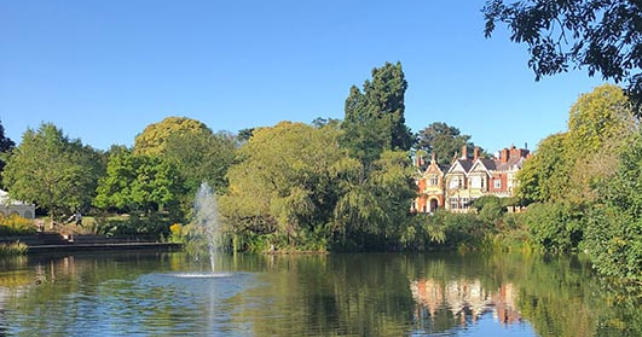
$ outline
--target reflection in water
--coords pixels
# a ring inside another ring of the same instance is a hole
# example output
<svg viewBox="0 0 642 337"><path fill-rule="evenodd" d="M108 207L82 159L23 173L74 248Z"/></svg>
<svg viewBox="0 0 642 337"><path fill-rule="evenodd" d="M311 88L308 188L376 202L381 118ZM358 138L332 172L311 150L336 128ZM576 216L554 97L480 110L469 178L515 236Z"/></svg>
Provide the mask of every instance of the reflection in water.
<svg viewBox="0 0 642 337"><path fill-rule="evenodd" d="M477 322L485 313L492 313L494 319L502 325L521 323L521 317L516 305L517 294L512 283L503 284L495 292L484 289L480 280L461 279L444 282L434 279L421 279L410 282L410 288L413 298L418 305L415 319L421 321L428 319L432 322L439 317L438 310L449 311L453 318L463 326Z"/></svg>
<svg viewBox="0 0 642 337"><path fill-rule="evenodd" d="M639 292L619 288L595 278L588 263L576 258L526 258L522 256L438 254L413 255L395 254L341 254L325 256L220 256L215 263L226 277L197 277L210 274L209 265L190 259L183 253L121 252L117 253L91 253L56 256L33 256L20 260L0 260L0 336L90 336L117 335L170 336L190 335L211 336L442 336L601 337L642 337Z"/></svg>

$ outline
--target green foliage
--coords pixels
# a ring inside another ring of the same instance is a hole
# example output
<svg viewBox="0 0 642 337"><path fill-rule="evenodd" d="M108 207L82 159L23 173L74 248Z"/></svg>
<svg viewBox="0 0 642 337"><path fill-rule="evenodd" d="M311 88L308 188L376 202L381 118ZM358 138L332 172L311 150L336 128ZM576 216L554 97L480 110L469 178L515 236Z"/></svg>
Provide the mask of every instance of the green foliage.
<svg viewBox="0 0 642 337"><path fill-rule="evenodd" d="M238 131L237 138L238 141L242 143L246 142L251 138L255 128L245 128L247 129L242 129Z"/></svg>
<svg viewBox="0 0 642 337"><path fill-rule="evenodd" d="M597 270L606 275L642 282L642 208L642 136L638 135L630 145L622 154L619 169L616 176L601 188L603 204L590 213L586 230L586 237L583 247L588 251Z"/></svg>
<svg viewBox="0 0 642 337"><path fill-rule="evenodd" d="M348 178L341 182L341 196L337 203L334 214L334 221L341 234L341 246L345 249L349 247L363 249L389 247L397 245L400 239L404 234L408 222L410 202L415 195L415 186L411 178L413 171L411 164L406 152L394 151L384 151L380 158L372 163L368 179L362 180L357 178L363 174L364 167L357 163L352 161L352 167L344 172L352 174L352 179Z"/></svg>
<svg viewBox="0 0 642 337"><path fill-rule="evenodd" d="M31 234L36 233L36 228L33 221L14 214L7 217L0 215L0 236L20 235Z"/></svg>
<svg viewBox="0 0 642 337"><path fill-rule="evenodd" d="M148 215L141 215L135 212L125 217L114 217L99 219L94 223L93 228L94 233L99 235L114 236L127 236L138 237L148 235L152 237L157 237L159 236L166 237L170 235L169 226L172 220L158 213L151 213Z"/></svg>
<svg viewBox="0 0 642 337"><path fill-rule="evenodd" d="M0 153L3 153L11 151L15 146L15 142L5 135L5 131L4 126L3 127L1 120L0 123Z"/></svg>
<svg viewBox="0 0 642 337"><path fill-rule="evenodd" d="M505 208L503 204L503 200L495 196L484 196L474 201L473 207L477 210L479 214L479 218L486 223L493 225L501 219L505 211Z"/></svg>
<svg viewBox="0 0 642 337"><path fill-rule="evenodd" d="M485 36L490 37L496 26L496 22L505 23L511 32L511 40L518 43L527 43L531 57L528 63L535 73L537 81L542 77L567 71L570 63L578 67L586 66L591 76L598 72L606 79L612 79L617 83L624 80L629 82L628 91L638 104L642 98L642 75L639 71L642 64L642 35L640 29L642 6L638 1L618 0L582 0L578 1L556 0L527 0L514 2L502 0L488 0L483 10L486 21Z"/></svg>
<svg viewBox="0 0 642 337"><path fill-rule="evenodd" d="M103 162L99 153L90 147L82 145L81 140L71 140L59 129L52 124L43 123L38 130L28 129L23 135L21 144L13 150L3 173L4 181L12 198L33 202L40 207L47 209L51 217L89 206L95 193L97 179L104 173Z"/></svg>
<svg viewBox="0 0 642 337"><path fill-rule="evenodd" d="M560 252L569 251L577 247L583 236L584 220L582 211L569 204L557 203L537 203L529 206L524 219L534 243L544 250L556 252Z"/></svg>
<svg viewBox="0 0 642 337"><path fill-rule="evenodd" d="M9 138L5 136L5 131L1 121L0 122L0 173L3 171L5 164L5 158L11 151L15 146L15 142ZM0 187L3 187L2 182L2 178L1 173L0 175Z"/></svg>
<svg viewBox="0 0 642 337"><path fill-rule="evenodd" d="M235 139L223 133L216 134L204 133L177 133L169 137L166 141L164 152L161 157L166 161L174 165L185 179L187 195L193 196L200 185L204 181L217 192L222 192L226 188L228 183L225 177L228 169L233 163L235 159L236 143Z"/></svg>
<svg viewBox="0 0 642 337"><path fill-rule="evenodd" d="M576 248L583 236L584 222L594 223L601 221L605 223L600 214L587 216L586 210L594 208L603 193L599 190L605 185L611 185L620 161L619 154L628 147L638 128L638 124L632 113L627 99L619 88L611 85L596 87L593 92L582 95L570 110L569 121L569 130L565 133L549 136L541 142L533 158L528 160L518 175L519 182L518 195L523 199L540 203L530 206L525 219L534 243L545 250L564 251ZM620 197L620 204L630 203L636 197L631 194L625 197ZM591 244L585 243L590 251L595 241Z"/></svg>
<svg viewBox="0 0 642 337"><path fill-rule="evenodd" d="M340 127L342 121L339 119L332 118L328 118L316 117L311 123L313 126L319 128L328 126L335 127Z"/></svg>
<svg viewBox="0 0 642 337"><path fill-rule="evenodd" d="M453 158L458 154L461 156L461 150L464 145L468 148L468 153L472 155L475 147L474 143L470 141L471 135L463 135L459 129L442 122L435 122L419 132L416 136L416 146L417 150L424 151L427 157L430 158L434 152L439 163L446 164L450 164Z"/></svg>
<svg viewBox="0 0 642 337"><path fill-rule="evenodd" d="M618 161L618 155L637 131L638 125L631 111L629 103L619 87L609 85L603 85L586 94L582 95L572 107L569 114L569 130L564 133L552 135L541 141L533 157L527 161L518 176L520 183L518 194L527 201L544 202L558 202L564 200L578 205L594 202L597 197L594 189L615 174Z"/></svg>
<svg viewBox="0 0 642 337"><path fill-rule="evenodd" d="M521 198L531 202L543 202L563 200L566 196L566 192L568 189L568 177L570 168L565 155L566 134L563 133L551 135L541 141L533 157L526 161L523 167L518 173L517 178L520 182L517 193Z"/></svg>
<svg viewBox="0 0 642 337"><path fill-rule="evenodd" d="M140 155L134 155L130 153L122 153L110 156L106 175L100 179L97 189L98 194L94 202L95 206L103 209L112 208L128 211L140 211L148 213L159 210L165 206L169 206L170 211L178 205L178 198L183 194L184 188L182 177L172 164L155 157L151 157Z"/></svg>
<svg viewBox="0 0 642 337"><path fill-rule="evenodd" d="M493 227L487 224L474 214L461 214L453 213L443 210L438 210L431 215L423 214L419 214L414 217L409 226L405 228L405 232L400 241L404 244L405 248L415 250L451 250L455 249L464 250L473 250L480 249L483 245L486 238L494 233Z"/></svg>
<svg viewBox="0 0 642 337"><path fill-rule="evenodd" d="M249 232L265 234L273 233L278 237L285 238L286 243L294 244L302 240L304 235L315 232L317 226L324 226L329 222L337 197L333 176L348 174L352 164L344 165L347 155L338 145L338 129L328 127L316 128L300 123L281 122L274 127L255 129L252 137L239 151L240 163L231 167L228 176L230 182L229 193L220 198L221 210L237 233L245 233Z"/></svg>
<svg viewBox="0 0 642 337"><path fill-rule="evenodd" d="M350 94L345 103L345 118L341 126L345 132L341 139L342 145L349 150L352 157L357 158L365 163L369 163L377 159L383 150L409 150L412 142L410 131L405 124L404 112L405 108L404 100L407 83L400 63L394 64L386 63L383 67L372 69L372 81L366 79L362 92L355 86L351 87Z"/></svg>
<svg viewBox="0 0 642 337"><path fill-rule="evenodd" d="M630 135L636 131L635 121L631 112L629 102L620 88L609 83L595 88L591 93L581 95L571 108L568 121L569 135L569 147L573 150L579 152L576 156L597 151L602 147L604 142L609 139L620 138L624 135Z"/></svg>
<svg viewBox="0 0 642 337"><path fill-rule="evenodd" d="M158 155L164 152L167 145L167 141L173 136L190 134L195 135L211 135L212 131L207 126L201 122L196 120L184 117L168 117L160 122L148 125L141 134L137 135L135 139L134 150L134 154L151 155Z"/></svg>

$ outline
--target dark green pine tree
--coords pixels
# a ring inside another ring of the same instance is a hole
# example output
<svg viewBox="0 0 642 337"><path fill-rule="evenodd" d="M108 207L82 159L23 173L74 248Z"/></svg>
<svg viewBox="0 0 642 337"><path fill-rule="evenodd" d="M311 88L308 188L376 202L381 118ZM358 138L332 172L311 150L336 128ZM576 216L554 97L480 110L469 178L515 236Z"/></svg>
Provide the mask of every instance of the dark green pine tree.
<svg viewBox="0 0 642 337"><path fill-rule="evenodd" d="M342 139L343 146L349 149L352 156L359 159L365 163L369 163L378 158L382 151L386 149L395 150L409 150L412 144L411 132L405 124L404 113L405 109L404 100L407 83L400 63L392 64L387 62L383 67L372 69L372 80L365 80L362 93L355 85L351 89L345 105L345 117L342 127L345 133Z"/></svg>

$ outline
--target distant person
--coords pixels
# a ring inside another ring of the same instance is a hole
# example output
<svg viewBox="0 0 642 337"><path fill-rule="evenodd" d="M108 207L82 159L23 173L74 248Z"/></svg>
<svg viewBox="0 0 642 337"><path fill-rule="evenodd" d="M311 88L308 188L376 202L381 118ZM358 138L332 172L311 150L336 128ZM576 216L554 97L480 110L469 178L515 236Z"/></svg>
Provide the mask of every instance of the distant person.
<svg viewBox="0 0 642 337"><path fill-rule="evenodd" d="M75 220L75 224L78 226L82 226L82 213L81 215L80 211L76 211L75 216L74 214Z"/></svg>

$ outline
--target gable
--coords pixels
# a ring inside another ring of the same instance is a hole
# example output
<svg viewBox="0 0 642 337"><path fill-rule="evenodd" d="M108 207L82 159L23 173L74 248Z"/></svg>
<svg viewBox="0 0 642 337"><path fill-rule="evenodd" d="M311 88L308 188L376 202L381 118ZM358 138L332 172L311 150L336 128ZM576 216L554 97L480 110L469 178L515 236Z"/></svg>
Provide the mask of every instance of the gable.
<svg viewBox="0 0 642 337"><path fill-rule="evenodd" d="M443 175L443 171L437 165L433 163L432 162L426 170L424 174L434 174Z"/></svg>
<svg viewBox="0 0 642 337"><path fill-rule="evenodd" d="M477 173L484 173L490 175L491 175L490 170L484 164L481 160L479 160L475 162L473 166L469 172L470 173L476 172Z"/></svg>

